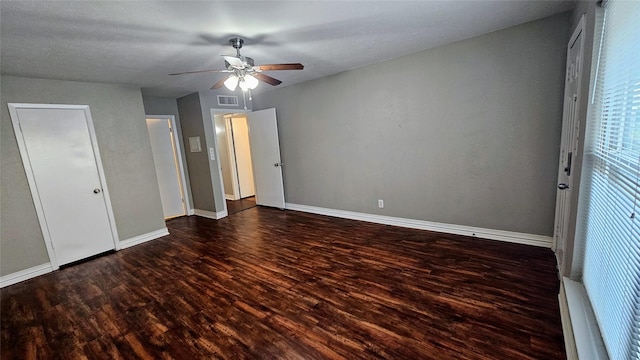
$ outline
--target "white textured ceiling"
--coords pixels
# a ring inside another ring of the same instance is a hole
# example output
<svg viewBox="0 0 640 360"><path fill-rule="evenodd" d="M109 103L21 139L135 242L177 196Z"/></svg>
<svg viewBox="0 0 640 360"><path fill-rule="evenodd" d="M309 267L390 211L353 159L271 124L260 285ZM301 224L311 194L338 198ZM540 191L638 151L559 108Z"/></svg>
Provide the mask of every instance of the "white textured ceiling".
<svg viewBox="0 0 640 360"><path fill-rule="evenodd" d="M0 34L1 70L3 74L31 77L125 84L142 87L145 95L177 97L198 91L206 91L223 75L214 73L174 76L166 74L182 71L223 68L222 54L234 54L235 50L228 45L228 39L237 35L246 39L242 54L254 58L257 64L300 62L306 66L303 71L275 71L266 73L283 81L280 87L337 73L534 20L571 9L574 2L552 1L271 1L246 2L242 1L205 2L177 1L118 1L78 2L54 1L4 2L0 3ZM256 91L268 89L268 84L261 84Z"/></svg>

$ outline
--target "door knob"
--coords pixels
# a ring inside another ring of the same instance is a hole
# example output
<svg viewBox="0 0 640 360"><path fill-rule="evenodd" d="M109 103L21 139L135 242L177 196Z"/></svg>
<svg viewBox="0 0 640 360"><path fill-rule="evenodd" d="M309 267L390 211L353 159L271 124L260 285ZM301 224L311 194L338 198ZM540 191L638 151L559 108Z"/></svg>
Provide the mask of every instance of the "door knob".
<svg viewBox="0 0 640 360"><path fill-rule="evenodd" d="M101 189L97 188L96 187L93 191L93 193L97 194L101 192Z"/></svg>
<svg viewBox="0 0 640 360"><path fill-rule="evenodd" d="M564 183L561 183L557 185L558 189L563 190L570 188L568 187L570 186Z"/></svg>

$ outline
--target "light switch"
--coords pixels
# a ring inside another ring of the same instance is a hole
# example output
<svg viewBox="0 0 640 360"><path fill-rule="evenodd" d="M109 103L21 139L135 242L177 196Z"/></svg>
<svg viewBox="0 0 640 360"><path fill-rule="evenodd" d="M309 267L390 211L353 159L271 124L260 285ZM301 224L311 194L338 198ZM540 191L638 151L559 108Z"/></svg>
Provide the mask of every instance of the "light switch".
<svg viewBox="0 0 640 360"><path fill-rule="evenodd" d="M209 148L210 158L213 162L215 159L215 155L214 148L211 147L212 148Z"/></svg>

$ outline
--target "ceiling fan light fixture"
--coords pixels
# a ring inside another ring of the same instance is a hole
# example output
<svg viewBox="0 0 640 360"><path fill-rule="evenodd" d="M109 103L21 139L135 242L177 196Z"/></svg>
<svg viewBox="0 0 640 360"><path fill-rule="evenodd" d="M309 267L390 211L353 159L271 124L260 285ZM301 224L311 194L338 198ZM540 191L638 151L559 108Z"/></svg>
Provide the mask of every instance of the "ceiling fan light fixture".
<svg viewBox="0 0 640 360"><path fill-rule="evenodd" d="M242 79L239 83L239 87L244 91L247 91L248 89L248 87L245 81L243 80Z"/></svg>
<svg viewBox="0 0 640 360"><path fill-rule="evenodd" d="M234 91L238 85L239 80L237 76L235 75L230 75L224 82L225 87L231 91ZM240 86L242 87L242 82Z"/></svg>
<svg viewBox="0 0 640 360"><path fill-rule="evenodd" d="M249 74L245 74L240 80L239 83L239 87L244 91L246 91L250 89L252 90L256 88L258 84L258 80L253 76Z"/></svg>
<svg viewBox="0 0 640 360"><path fill-rule="evenodd" d="M252 90L256 88L257 87L259 83L258 79L251 75L252 74L248 74L244 76L244 82L245 82L247 87Z"/></svg>

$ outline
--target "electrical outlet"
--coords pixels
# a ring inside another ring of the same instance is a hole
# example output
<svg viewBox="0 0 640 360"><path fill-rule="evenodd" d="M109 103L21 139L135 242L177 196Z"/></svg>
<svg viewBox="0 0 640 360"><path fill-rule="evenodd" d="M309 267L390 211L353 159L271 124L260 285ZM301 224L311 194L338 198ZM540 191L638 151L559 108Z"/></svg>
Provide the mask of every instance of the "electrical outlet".
<svg viewBox="0 0 640 360"><path fill-rule="evenodd" d="M378 199L378 207L380 208L384 208L384 201L382 199Z"/></svg>

